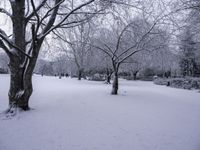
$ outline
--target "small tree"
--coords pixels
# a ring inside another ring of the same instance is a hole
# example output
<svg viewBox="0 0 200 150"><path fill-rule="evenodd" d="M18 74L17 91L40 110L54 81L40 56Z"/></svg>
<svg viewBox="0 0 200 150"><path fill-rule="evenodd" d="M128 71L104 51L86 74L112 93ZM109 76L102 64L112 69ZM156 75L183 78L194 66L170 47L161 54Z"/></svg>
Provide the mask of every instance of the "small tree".
<svg viewBox="0 0 200 150"><path fill-rule="evenodd" d="M118 74L120 66L129 58L133 55L139 52L144 51L149 51L154 50L160 48L166 44L162 45L163 43L162 39L159 37L161 37L160 30L155 30L156 22L152 24L138 18L133 20L122 28L121 29L122 24L117 24L121 27L120 28L116 28L112 31L105 29L96 41L95 46L92 46L100 50L106 54L110 59L112 63L112 65L114 76L113 86L111 94L116 95L118 94ZM158 40L160 40L160 42L154 43Z"/></svg>
<svg viewBox="0 0 200 150"><path fill-rule="evenodd" d="M73 60L77 68L78 80L80 80L84 77L84 73L89 61L89 57L88 56L91 50L91 46L88 44L86 43L89 43L91 37L90 32L90 23L88 22L89 23L82 24L79 26L68 31L65 35L65 36L60 35L60 39L64 41L65 43L62 49L66 49L63 51L65 51L70 59ZM67 42L67 46L66 48L66 44Z"/></svg>

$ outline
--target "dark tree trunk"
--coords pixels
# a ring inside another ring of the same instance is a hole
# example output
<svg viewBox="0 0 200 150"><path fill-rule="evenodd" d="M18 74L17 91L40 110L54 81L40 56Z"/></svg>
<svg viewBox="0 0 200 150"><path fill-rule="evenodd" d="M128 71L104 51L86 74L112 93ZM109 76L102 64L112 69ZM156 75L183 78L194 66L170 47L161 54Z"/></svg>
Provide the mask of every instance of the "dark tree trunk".
<svg viewBox="0 0 200 150"><path fill-rule="evenodd" d="M82 74L80 70L78 72L78 80L81 80L82 76L81 74Z"/></svg>
<svg viewBox="0 0 200 150"><path fill-rule="evenodd" d="M29 110L29 99L33 91L32 82L32 75L37 59L38 55L43 39L38 39L37 44L33 42L32 49L32 53L31 51L32 56L30 59L18 50L13 48L13 52L14 51L18 52L15 55L15 53L10 56L10 62L9 64L11 76L10 80L9 99L9 107L8 112L13 113L15 109L19 108L23 110ZM12 16L13 26L13 42L19 49L25 53L26 53L26 41L25 37L26 27L26 23L24 10L25 4L25 0L22 0L18 1L12 2L13 17ZM32 38L36 37L32 34ZM32 33L33 34L34 32L34 27Z"/></svg>
<svg viewBox="0 0 200 150"><path fill-rule="evenodd" d="M106 71L106 82L107 84L111 84L111 82L110 82L113 71L111 69L107 68Z"/></svg>
<svg viewBox="0 0 200 150"><path fill-rule="evenodd" d="M137 75L138 71L133 71L133 80L137 80Z"/></svg>
<svg viewBox="0 0 200 150"><path fill-rule="evenodd" d="M26 76L26 70L24 66L26 59L26 56L18 51L17 49L13 48L12 52L13 51L19 52L17 54L15 53L10 56L10 62L9 64L11 77L10 80L9 99L9 107L8 111L11 112L13 111L13 108L20 108L24 110L28 110L29 109L28 102L29 98L32 93L32 86L31 77ZM26 48L26 42L25 38L26 24L24 16L25 15L24 10L25 4L25 0L23 0L19 1L11 2L12 9L13 13L12 22L13 20L13 43L19 48L23 51L25 52Z"/></svg>
<svg viewBox="0 0 200 150"><path fill-rule="evenodd" d="M106 79L107 77L106 82L107 84L111 84L110 79L111 81L111 75L107 75Z"/></svg>
<svg viewBox="0 0 200 150"><path fill-rule="evenodd" d="M33 56L35 56L30 59L25 59L23 63L25 64L27 64L22 67L20 61L18 61L17 57L15 57L11 58L9 66L10 66L10 70L11 76L10 80L9 99L9 111L12 111L12 109L19 108L26 111L27 110L29 110L29 99L33 91L32 80L32 76L34 68L36 64L36 62L38 55L38 49L40 48L41 44L36 48L34 49Z"/></svg>
<svg viewBox="0 0 200 150"><path fill-rule="evenodd" d="M133 79L136 80L137 78L137 73L133 74Z"/></svg>
<svg viewBox="0 0 200 150"><path fill-rule="evenodd" d="M78 72L78 80L81 80L83 77L83 69L79 69Z"/></svg>
<svg viewBox="0 0 200 150"><path fill-rule="evenodd" d="M10 80L9 100L9 109L16 108L21 108L23 110L29 110L29 104L28 106L29 99L32 93L32 75L30 76L26 75L24 76L23 72L23 68L17 67L19 66L14 66L10 65L11 79L10 77L11 82Z"/></svg>
<svg viewBox="0 0 200 150"><path fill-rule="evenodd" d="M117 95L118 93L118 71L116 71L114 75L114 78L112 90L111 94L113 95Z"/></svg>

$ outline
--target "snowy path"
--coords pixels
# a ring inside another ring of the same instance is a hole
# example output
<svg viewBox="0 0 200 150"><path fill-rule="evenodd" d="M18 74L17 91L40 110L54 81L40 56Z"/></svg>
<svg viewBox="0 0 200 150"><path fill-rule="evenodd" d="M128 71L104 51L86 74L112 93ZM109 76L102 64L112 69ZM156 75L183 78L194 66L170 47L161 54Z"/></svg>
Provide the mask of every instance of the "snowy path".
<svg viewBox="0 0 200 150"><path fill-rule="evenodd" d="M150 82L143 82L139 81L135 82L120 81L120 96L112 96L109 94L112 86L103 84L99 82L82 81L80 82L75 79L64 79L60 80L53 77L45 77L41 78L36 76L34 79L34 86L35 90L31 100L31 107L35 109L26 113L21 113L18 117L11 120L0 120L0 150L200 150L200 94L195 91L191 91L169 88L162 86L154 85ZM3 111L7 106L7 94L9 83L8 75L0 75L0 111Z"/></svg>

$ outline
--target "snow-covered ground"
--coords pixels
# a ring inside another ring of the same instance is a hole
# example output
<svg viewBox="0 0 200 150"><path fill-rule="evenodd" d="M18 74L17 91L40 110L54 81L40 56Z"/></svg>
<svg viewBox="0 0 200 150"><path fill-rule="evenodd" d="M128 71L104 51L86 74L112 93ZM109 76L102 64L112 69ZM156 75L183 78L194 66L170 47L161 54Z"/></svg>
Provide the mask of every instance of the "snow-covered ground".
<svg viewBox="0 0 200 150"><path fill-rule="evenodd" d="M34 92L31 98L30 105L34 110L27 112L18 114L15 118L7 120L0 119L0 150L200 150L200 94L196 91L192 91L177 89L156 85L150 82L135 81L130 81L120 80L120 94L117 96L110 95L111 85L106 85L101 82L83 81L77 81L76 79L64 78L60 80L54 77L44 77L34 76ZM6 75L0 75L0 111L3 111L7 106L7 94L9 83L9 77Z"/></svg>

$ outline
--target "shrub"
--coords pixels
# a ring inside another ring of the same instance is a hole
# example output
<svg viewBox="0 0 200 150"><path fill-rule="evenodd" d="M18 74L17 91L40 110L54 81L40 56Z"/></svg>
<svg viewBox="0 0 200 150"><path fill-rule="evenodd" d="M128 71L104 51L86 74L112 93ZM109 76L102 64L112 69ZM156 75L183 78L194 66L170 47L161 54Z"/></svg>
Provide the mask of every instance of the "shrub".
<svg viewBox="0 0 200 150"><path fill-rule="evenodd" d="M200 89L200 78L168 78L170 79L162 78L158 78L154 80L154 83L158 85L164 85L177 88L188 89Z"/></svg>

